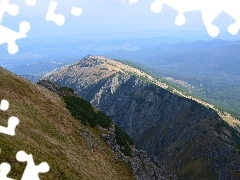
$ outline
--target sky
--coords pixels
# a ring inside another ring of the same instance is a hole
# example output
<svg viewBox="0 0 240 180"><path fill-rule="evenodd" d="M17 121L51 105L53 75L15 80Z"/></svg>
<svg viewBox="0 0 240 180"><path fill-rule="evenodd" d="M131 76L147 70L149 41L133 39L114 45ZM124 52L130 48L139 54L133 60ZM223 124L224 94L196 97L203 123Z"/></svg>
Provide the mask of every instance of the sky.
<svg viewBox="0 0 240 180"><path fill-rule="evenodd" d="M153 13L150 9L150 6L153 0L140 0L136 3L130 4L128 0L58 0L58 4L56 12L65 16L66 20L64 26L58 26L52 22L46 22L45 18L47 13L50 2L50 0L37 0L37 4L33 7L26 6L23 0L10 0L11 3L17 3L20 7L20 13L16 16L11 16L6 13L3 18L2 25L6 26L16 31L18 30L18 26L21 21L26 20L31 23L31 29L29 33L29 37L35 37L72 34L97 33L115 32L116 34L126 32L144 33L149 35L152 32L155 36L162 35L185 36L201 34L206 37L208 35L202 22L201 13L200 11L189 12L184 14L187 20L186 24L182 26L178 26L174 24L177 13L177 11L166 5L164 5L161 13L157 14ZM225 35L226 37L238 39L239 35L234 37L231 36L226 33L228 25L233 22L232 18L223 13L213 22L222 29L221 33L219 37ZM72 6L76 6L82 8L83 11L81 16L75 17L71 15L70 10Z"/></svg>

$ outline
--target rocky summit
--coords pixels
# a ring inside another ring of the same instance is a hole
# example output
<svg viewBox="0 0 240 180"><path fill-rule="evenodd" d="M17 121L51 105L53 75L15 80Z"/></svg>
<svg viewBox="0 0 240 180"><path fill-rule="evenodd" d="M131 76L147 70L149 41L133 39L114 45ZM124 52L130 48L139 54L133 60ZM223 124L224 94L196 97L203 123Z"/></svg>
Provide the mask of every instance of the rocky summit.
<svg viewBox="0 0 240 180"><path fill-rule="evenodd" d="M229 121L222 116L213 106L203 103L195 98L187 98L184 94L170 87L166 84L144 72L140 70L113 60L97 56L87 56L77 63L65 66L47 74L42 78L56 82L62 86L67 86L72 88L80 95L90 102L94 106L108 115L134 139L136 147L146 151L151 158L151 162L167 170L163 172L171 172L172 178L183 179L240 179L240 135L239 131L240 125L239 121Z"/></svg>

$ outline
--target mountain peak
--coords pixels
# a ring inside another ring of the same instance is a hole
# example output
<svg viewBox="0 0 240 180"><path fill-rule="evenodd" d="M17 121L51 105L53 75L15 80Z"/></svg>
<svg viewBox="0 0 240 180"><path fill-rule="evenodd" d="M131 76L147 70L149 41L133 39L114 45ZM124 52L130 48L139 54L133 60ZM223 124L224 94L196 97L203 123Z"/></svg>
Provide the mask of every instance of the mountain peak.
<svg viewBox="0 0 240 180"><path fill-rule="evenodd" d="M71 87L77 87L81 89L83 89L89 87L89 85L97 83L114 75L115 74L121 74L121 76L130 78L133 75L149 81L153 81L154 78L147 74L135 68L129 66L117 61L113 60L101 56L97 56L89 55L85 57L80 61L74 64L68 65L61 68L56 71L56 70L49 73L44 76L43 79L46 78L52 81L59 80L60 80L65 83L68 83L75 84ZM78 81L78 79L80 79L83 81ZM61 83L59 82L62 85Z"/></svg>
<svg viewBox="0 0 240 180"><path fill-rule="evenodd" d="M84 57L78 64L82 65L80 66L83 67L90 67L104 65L107 59L106 58L101 56L88 55Z"/></svg>

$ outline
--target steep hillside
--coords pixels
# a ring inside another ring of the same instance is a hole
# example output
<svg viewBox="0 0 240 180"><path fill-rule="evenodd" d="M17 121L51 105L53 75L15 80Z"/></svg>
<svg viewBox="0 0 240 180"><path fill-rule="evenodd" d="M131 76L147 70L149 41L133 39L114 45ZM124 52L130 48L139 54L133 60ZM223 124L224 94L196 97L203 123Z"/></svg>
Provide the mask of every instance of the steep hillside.
<svg viewBox="0 0 240 180"><path fill-rule="evenodd" d="M139 70L115 61L107 59L103 57L87 56L82 61L56 70L46 75L44 78L57 82L62 86L69 86L99 109L105 112L133 138L137 147L146 150L155 160L160 165L165 165L167 169L177 174L179 179L240 179L240 144L239 121L226 114L221 113L213 106L177 90Z"/></svg>
<svg viewBox="0 0 240 180"><path fill-rule="evenodd" d="M100 135L107 131L98 127L92 128L88 126L83 126L79 121L72 117L71 113L67 109L66 105L61 97L51 92L45 88L31 83L0 68L0 100L5 99L9 101L10 107L8 111L0 111L1 126L6 126L10 116L15 116L19 118L20 123L16 128L16 136L10 136L0 133L0 146L1 150L0 157L0 162L8 162L12 167L8 177L16 179L20 179L27 163L18 162L16 159L16 153L21 150L33 155L34 160L37 165L44 161L48 162L51 170L47 173L40 174L40 178L48 180L56 179L58 180L62 179L66 180L85 179L133 179L132 171L129 164L115 157L114 153L111 149L102 139Z"/></svg>
<svg viewBox="0 0 240 180"><path fill-rule="evenodd" d="M227 41L215 39L207 42L203 41L199 41L187 43L170 44L168 43L141 49L132 52L124 51L115 52L115 51L103 54L110 58L114 58L130 60L144 65L151 69L149 72L153 72L158 77L171 77L185 81L193 86L191 92L195 95L211 103L224 109L239 118L240 116L240 95L240 78L240 63L239 59L240 53L240 45L239 41Z"/></svg>

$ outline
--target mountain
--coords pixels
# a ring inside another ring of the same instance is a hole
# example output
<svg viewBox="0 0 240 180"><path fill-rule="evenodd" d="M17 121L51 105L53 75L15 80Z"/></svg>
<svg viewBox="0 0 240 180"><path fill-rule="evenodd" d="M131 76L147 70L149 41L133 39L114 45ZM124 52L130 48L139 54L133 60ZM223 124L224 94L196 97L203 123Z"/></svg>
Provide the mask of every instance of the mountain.
<svg viewBox="0 0 240 180"><path fill-rule="evenodd" d="M1 126L6 126L10 116L15 116L19 118L20 122L16 129L16 136L10 136L0 133L0 148L1 146L0 162L8 162L11 166L11 171L7 176L16 179L20 179L27 163L18 162L16 159L16 152L23 150L28 154L32 154L34 160L37 165L44 161L48 163L50 167L50 171L39 175L40 179L65 179L63 180L72 179L133 179L133 172L130 164L116 157L115 154L121 154L118 147L115 153L107 143L102 140L101 134L108 134L109 130L98 127L93 128L83 125L70 113L71 109L64 99L64 97L52 92L41 86L29 82L1 68L0 69L0 99L5 99L9 101L11 107L6 111L0 111ZM82 102L81 106L94 115L92 106L89 106L85 101L81 101L81 97L74 97ZM100 113L99 118L107 117ZM116 134L113 130L112 134ZM100 112L96 111L97 115Z"/></svg>
<svg viewBox="0 0 240 180"><path fill-rule="evenodd" d="M20 52L14 55L10 55L6 54L6 48L3 47L0 52L0 65L15 73L24 77L34 82L43 74L66 64L72 63L76 61L80 58L89 53L99 55L103 55L110 58L129 60L142 64L148 67L148 73L153 72L158 78L166 78L170 77L174 79L187 82L191 86L190 92L196 96L205 100L212 104L219 107L232 114L238 119L240 116L240 95L239 97L240 81L239 76L240 68L239 59L240 41L229 41L216 39L210 41L206 41L166 36L158 37L149 37L149 32L145 32L148 34L146 38L141 37L137 34L125 35L121 36L114 34L106 36L102 34L101 38L96 38L96 34L73 35L65 36L64 39L58 37L44 38L31 38L24 42Z"/></svg>
<svg viewBox="0 0 240 180"><path fill-rule="evenodd" d="M189 95L176 89L140 70L113 60L98 56L88 56L74 64L68 65L47 74L42 78L56 82L62 86L67 86L73 89L97 108L104 112L112 118L116 124L123 128L133 139L137 148L145 150L154 160L159 166L164 165L166 169L174 174L180 179L240 179L240 135L239 131L240 125L239 121L231 117L228 113L222 112L212 105Z"/></svg>
<svg viewBox="0 0 240 180"><path fill-rule="evenodd" d="M191 91L193 94L215 105L216 105L233 114L237 117L240 117L239 101L240 103L239 94L240 83L239 79L240 65L239 61L240 53L240 41L229 41L219 40L205 41L198 41L187 43L165 44L161 44L150 47L140 49L134 52L122 51L114 51L103 54L106 57L119 59L130 60L148 67L148 72L154 72L155 75L160 78L167 77L171 77L178 80L183 80L192 86Z"/></svg>
<svg viewBox="0 0 240 180"><path fill-rule="evenodd" d="M50 171L44 174L40 174L40 179L61 179L65 180L84 179L140 179L163 180L169 178L174 180L175 176L165 170L165 166L158 166L150 160L145 151L140 151L135 148L133 140L119 127L114 124L110 117L95 108L87 101L76 94L73 89L66 87L61 87L57 84L49 81L38 81L38 84L34 84L1 68L0 69L0 84L1 88L0 99L7 99L10 103L10 108L7 112L1 111L0 116L1 120L1 125L6 126L8 117L14 115L20 119L20 123L16 129L16 135L11 137L0 133L1 138L0 142L1 146L0 163L5 162L10 163L12 169L8 177L20 179L26 165L19 162L15 159L16 153L23 150L28 154L32 154L35 162L38 166L44 160L50 165Z"/></svg>

